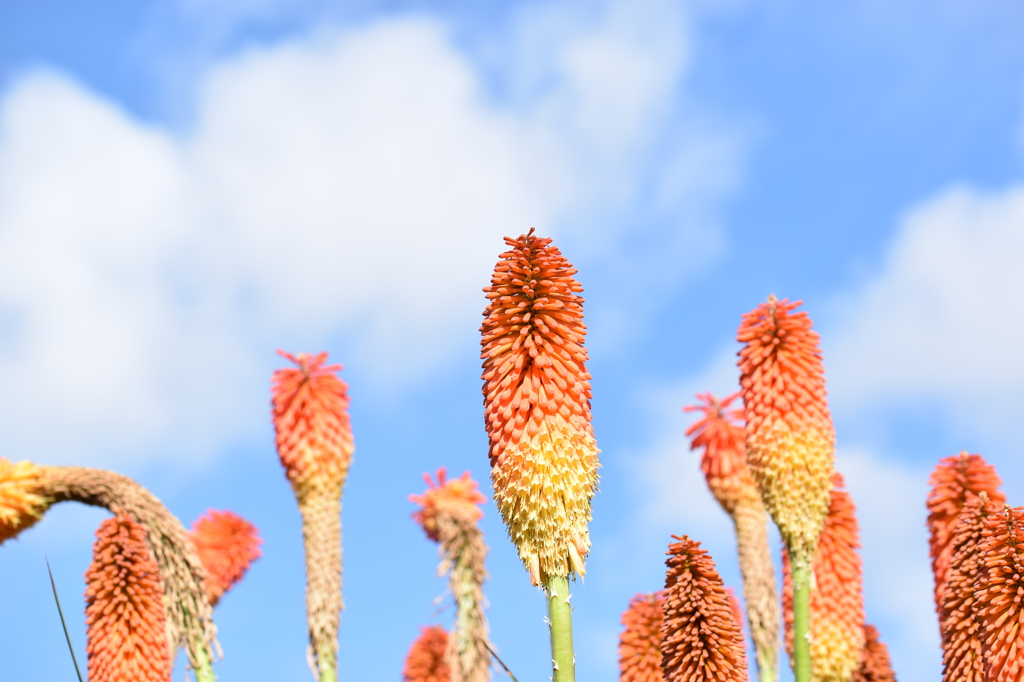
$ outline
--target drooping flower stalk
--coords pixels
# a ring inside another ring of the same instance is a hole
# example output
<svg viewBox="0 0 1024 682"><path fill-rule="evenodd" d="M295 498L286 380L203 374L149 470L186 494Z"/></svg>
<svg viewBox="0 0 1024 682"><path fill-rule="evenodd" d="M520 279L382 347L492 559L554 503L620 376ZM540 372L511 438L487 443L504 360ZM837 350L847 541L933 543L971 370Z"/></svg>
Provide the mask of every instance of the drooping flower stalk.
<svg viewBox="0 0 1024 682"><path fill-rule="evenodd" d="M633 597L621 618L623 629L620 635L618 649L620 673L620 682L664 682L661 665L662 659L662 635L661 628L663 621L664 592L660 591L654 593L638 594Z"/></svg>
<svg viewBox="0 0 1024 682"><path fill-rule="evenodd" d="M12 462L0 456L0 544L16 536L36 523L44 514L50 503L48 499L40 493L38 482L40 468L28 461Z"/></svg>
<svg viewBox="0 0 1024 682"><path fill-rule="evenodd" d="M936 610L941 614L943 603L943 590L953 550L953 538L959 514L969 499L984 490L993 504L1002 505L1005 501L1005 495L1000 491L1001 481L994 467L986 462L980 455L963 452L940 460L929 479L931 489L927 502L929 514L927 521L930 535L930 553L935 584L935 598Z"/></svg>
<svg viewBox="0 0 1024 682"><path fill-rule="evenodd" d="M489 286L484 290L489 301L482 326L483 392L495 501L533 583L545 587L549 614L554 682L571 682L576 679L567 578L585 574L584 558L590 550L591 501L597 486L598 453L591 426L589 374L585 366L582 286L572 277L576 271L549 239L534 236L532 228L528 234L504 239L510 250L501 254Z"/></svg>
<svg viewBox="0 0 1024 682"><path fill-rule="evenodd" d="M1021 679L1024 667L1024 605L1024 509L1004 507L1001 512L986 517L981 544L980 570L976 579L973 609L979 625L979 636L983 661L983 679L987 682L1015 682Z"/></svg>
<svg viewBox="0 0 1024 682"><path fill-rule="evenodd" d="M975 585L982 566L981 544L987 517L1000 513L1000 505L989 501L987 492L983 490L976 495L969 495L961 510L949 545L951 549L942 591L943 604L940 613L940 629L943 652L943 682L984 682L984 668L979 629L980 625L975 612Z"/></svg>
<svg viewBox="0 0 1024 682"><path fill-rule="evenodd" d="M865 636L865 643L860 667L851 678L851 682L897 682L895 674L892 668L888 647L881 641L879 633L873 625L868 624L864 626Z"/></svg>
<svg viewBox="0 0 1024 682"><path fill-rule="evenodd" d="M86 608L88 675L90 682L171 682L171 653L167 645L165 608L163 602L164 588L157 563L149 552L146 529L124 512L104 520L97 531L92 563L86 573Z"/></svg>
<svg viewBox="0 0 1024 682"><path fill-rule="evenodd" d="M744 682L748 679L745 648L742 631L732 612L728 594L709 554L696 542L685 536L672 536L677 542L669 545L663 610L662 637L662 670L666 682Z"/></svg>
<svg viewBox="0 0 1024 682"><path fill-rule="evenodd" d="M431 540L438 542L441 559L439 574L447 574L456 609L454 625L448 636L446 659L452 682L488 682L490 678L490 652L488 646L488 626L484 609L483 584L487 577L485 566L487 547L478 523L483 514L479 506L486 500L467 471L461 478L447 479L445 468L437 471L437 483L427 475L423 476L429 488L421 495L411 495L410 500L422 506L413 516Z"/></svg>
<svg viewBox="0 0 1024 682"><path fill-rule="evenodd" d="M223 595L242 579L253 562L261 556L260 546L262 542L254 525L230 511L217 511L212 509L194 522L189 534L206 571L205 589L211 606L216 606Z"/></svg>
<svg viewBox="0 0 1024 682"><path fill-rule="evenodd" d="M145 541L159 568L164 590L163 604L166 612L166 633L169 656L173 660L179 647L184 647L199 682L213 682L213 649L216 645L216 629L204 587L205 571L195 547L179 520L167 510L161 502L146 489L128 477L104 470L79 467L43 466L38 468L36 494L54 503L72 501L105 508L116 514L124 512L146 529Z"/></svg>
<svg viewBox="0 0 1024 682"><path fill-rule="evenodd" d="M818 334L811 329L811 322L806 312L793 312L800 302L778 301L773 294L766 302L744 315L736 338L745 345L738 354L746 428L748 463L765 505L779 529L791 561L794 590L794 669L796 682L808 682L811 678L811 656L809 636L811 563L828 508L834 462L834 431L826 400L824 374Z"/></svg>
<svg viewBox="0 0 1024 682"><path fill-rule="evenodd" d="M778 676L779 606L767 529L767 515L759 491L747 465L746 447L744 427L735 422L742 417L742 411L728 409L738 393L719 401L711 393L697 395L702 404L685 407L684 411L700 411L704 416L689 427L686 434L691 437L691 449L704 448L701 465L709 490L733 521L734 525L749 626L761 682L774 682Z"/></svg>
<svg viewBox="0 0 1024 682"><path fill-rule="evenodd" d="M835 473L830 505L812 565L814 584L810 597L810 617L812 676L813 682L848 682L861 664L865 642L865 621L862 582L862 562L858 552L860 546L858 525L851 496L844 489L841 474ZM792 603L793 593L789 556L783 553L784 579L784 603L787 649L791 656L794 648Z"/></svg>
<svg viewBox="0 0 1024 682"><path fill-rule="evenodd" d="M440 626L422 627L420 636L414 641L407 654L403 671L403 682L451 682L450 670L446 654L448 648L449 634Z"/></svg>
<svg viewBox="0 0 1024 682"><path fill-rule="evenodd" d="M310 355L302 352L295 356L279 351L282 356L294 362L298 367L275 370L272 379L272 411L278 454L295 494L302 517L307 579L306 602L313 675L322 682L334 682L337 678L337 641L342 599L341 498L354 447L348 412L347 386L336 374L341 365L325 365L327 354Z"/></svg>

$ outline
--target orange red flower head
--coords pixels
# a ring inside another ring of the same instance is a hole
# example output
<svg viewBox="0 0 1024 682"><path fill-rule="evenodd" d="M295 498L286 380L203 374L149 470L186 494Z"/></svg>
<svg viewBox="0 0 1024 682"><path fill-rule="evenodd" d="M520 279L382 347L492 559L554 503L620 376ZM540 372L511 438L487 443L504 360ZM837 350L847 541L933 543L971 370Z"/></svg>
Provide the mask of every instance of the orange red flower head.
<svg viewBox="0 0 1024 682"><path fill-rule="evenodd" d="M664 593L660 591L650 594L637 594L630 601L626 611L622 614L621 623L624 629L620 635L618 651L620 670L620 682L664 682L661 666L662 658L661 652Z"/></svg>
<svg viewBox="0 0 1024 682"><path fill-rule="evenodd" d="M166 631L163 585L157 564L148 550L145 528L126 514L120 514L102 522L96 534L92 562L86 573L86 608L88 675L90 682L122 682L126 680L141 682L169 682L171 678L171 660Z"/></svg>
<svg viewBox="0 0 1024 682"><path fill-rule="evenodd" d="M199 518L193 525L190 535L206 573L205 588L211 605L216 605L224 594L240 581L252 563L261 556L260 546L262 542L255 526L237 515L229 511L208 510L206 514Z"/></svg>
<svg viewBox="0 0 1024 682"><path fill-rule="evenodd" d="M747 464L745 429L738 422L742 417L742 410L729 408L730 404L739 396L739 392L720 400L710 393L696 395L702 404L684 407L684 412L697 411L703 412L703 417L688 428L685 434L691 438L691 449L704 448L701 464L709 489L725 510L731 514L742 500L759 498L759 494Z"/></svg>
<svg viewBox="0 0 1024 682"><path fill-rule="evenodd" d="M411 646L406 658L403 673L403 682L450 682L450 670L445 658L445 652L448 645L448 633L440 626L422 627L420 635Z"/></svg>
<svg viewBox="0 0 1024 682"><path fill-rule="evenodd" d="M738 355L746 426L748 462L767 509L774 519L789 550L798 556L808 558L812 555L828 509L834 460L834 432L826 400L824 373L818 337L806 312L793 312L801 304L770 296L768 301L743 316L737 338L744 346Z"/></svg>
<svg viewBox="0 0 1024 682"><path fill-rule="evenodd" d="M423 494L409 496L410 501L419 504L421 508L413 514L413 519L420 525L431 540L438 541L438 516L446 516L471 523L479 520L484 514L478 505L483 504L486 500L468 471L458 478L447 479L446 469L442 467L436 472L437 483L427 473L423 476L428 488Z"/></svg>
<svg viewBox="0 0 1024 682"><path fill-rule="evenodd" d="M17 535L38 521L49 505L48 499L39 491L39 467L27 461L12 462L0 456L0 544Z"/></svg>
<svg viewBox="0 0 1024 682"><path fill-rule="evenodd" d="M989 682L1017 682L1024 673L1024 630L1021 626L1024 618L1024 509L1004 507L1002 511L987 517L982 537L979 572L976 578L973 610L979 627L978 633L983 657L984 681Z"/></svg>
<svg viewBox="0 0 1024 682"><path fill-rule="evenodd" d="M673 536L678 542L670 544L668 554L662 629L662 669L666 682L744 682L748 679L745 648L741 626L736 620L729 596L710 556L698 543L685 536Z"/></svg>
<svg viewBox="0 0 1024 682"><path fill-rule="evenodd" d="M295 363L297 367L280 369L274 372L272 379L272 414L275 427L278 453L287 476L297 494L302 498L312 486L339 488L343 486L354 448L352 433L347 410L349 403L346 383L336 376L342 365L325 365L327 353L293 355L279 350L279 354Z"/></svg>
<svg viewBox="0 0 1024 682"><path fill-rule="evenodd" d="M589 374L585 362L582 286L573 277L576 271L549 239L534 236L533 229L527 234L505 240L510 249L500 256L489 287L484 289L489 302L482 327L483 394L496 504L533 582L538 585L544 577L584 573L583 557L590 551L589 525L592 499L597 485L598 452L591 427Z"/></svg>

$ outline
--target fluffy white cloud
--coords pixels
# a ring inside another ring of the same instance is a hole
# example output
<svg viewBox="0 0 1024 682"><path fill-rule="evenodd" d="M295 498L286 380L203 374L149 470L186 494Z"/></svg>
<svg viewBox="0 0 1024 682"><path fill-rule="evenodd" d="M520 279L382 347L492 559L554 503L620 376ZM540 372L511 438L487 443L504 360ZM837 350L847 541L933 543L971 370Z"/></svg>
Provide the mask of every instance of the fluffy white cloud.
<svg viewBox="0 0 1024 682"><path fill-rule="evenodd" d="M0 436L9 454L47 460L104 463L127 453L174 451L203 455L229 441L265 412L266 357L275 346L318 347L342 337L352 348L347 361L370 367L382 379L427 373L461 332L474 333L481 304L480 293L506 234L518 234L532 225L610 254L622 236L607 220L584 230L580 218L625 209L651 181L660 186L663 204L719 195L729 183L736 147L713 136L666 161L663 148L697 136L697 129L676 123L687 52L684 17L669 3L615 3L588 12L581 22L525 21L514 34L509 78L522 84L497 98L479 67L455 47L443 24L423 18L396 19L238 54L212 68L197 96L195 127L185 132L149 127L58 73L27 74L0 102L0 406L4 413Z"/></svg>
<svg viewBox="0 0 1024 682"><path fill-rule="evenodd" d="M941 401L961 426L1008 434L1024 404L1019 388L1024 378L1024 356L1017 350L1024 331L1024 271L1018 263L1024 250L1024 186L994 194L960 187L949 189L908 213L889 248L880 272L839 306L842 323L825 338L831 390L836 408L889 407L916 401Z"/></svg>

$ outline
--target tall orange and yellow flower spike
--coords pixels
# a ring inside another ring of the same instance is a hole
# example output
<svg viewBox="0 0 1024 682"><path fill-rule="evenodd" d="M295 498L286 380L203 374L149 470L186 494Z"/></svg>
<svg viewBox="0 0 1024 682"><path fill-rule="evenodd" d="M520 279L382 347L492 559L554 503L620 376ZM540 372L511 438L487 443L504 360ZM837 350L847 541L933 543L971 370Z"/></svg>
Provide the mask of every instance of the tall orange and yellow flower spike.
<svg viewBox="0 0 1024 682"><path fill-rule="evenodd" d="M858 551L860 546L859 529L851 496L845 491L842 476L835 472L829 510L813 562L814 588L810 596L810 617L812 676L813 682L847 682L860 667L865 643L865 619L863 593L862 561ZM793 590L789 557L784 554L784 603L787 650L793 655Z"/></svg>
<svg viewBox="0 0 1024 682"><path fill-rule="evenodd" d="M230 511L219 511L210 509L194 523L190 535L206 573L204 585L211 606L216 606L223 595L242 579L253 562L261 556L260 546L262 542L254 525Z"/></svg>
<svg viewBox="0 0 1024 682"><path fill-rule="evenodd" d="M635 595L631 600L621 618L623 629L620 635L618 649L620 673L620 682L664 682L661 665L662 657L662 633L664 594L661 590L653 593Z"/></svg>
<svg viewBox="0 0 1024 682"><path fill-rule="evenodd" d="M483 514L480 505L487 499L479 492L477 484L466 471L460 478L448 479L445 468L437 471L437 483L428 475L423 476L429 488L423 494L410 496L410 500L421 506L412 516L421 526L428 537L440 545L441 561L438 572L449 576L449 588L456 606L455 623L447 638L448 646L445 656L452 682L490 682L490 651L483 585L487 577L485 561L488 550L478 523Z"/></svg>
<svg viewBox="0 0 1024 682"><path fill-rule="evenodd" d="M354 447L348 412L347 385L335 375L341 365L325 365L327 354L310 355L306 353L294 355L278 352L298 366L275 371L272 380L272 411L279 457L295 493L303 520L307 583L306 595L311 657L315 667L314 674L321 682L332 682L337 679L337 637L342 606L341 499Z"/></svg>
<svg viewBox="0 0 1024 682"><path fill-rule="evenodd" d="M449 634L440 626L434 626L421 628L421 633L411 646L406 658L403 671L403 682L451 682L450 670L445 653L448 647Z"/></svg>
<svg viewBox="0 0 1024 682"><path fill-rule="evenodd" d="M691 449L704 448L701 465L709 490L733 520L749 625L761 682L774 682L778 676L778 645L780 613L767 527L768 518L756 484L747 465L745 429L738 423L743 411L728 409L739 393L719 400L709 393L696 395L701 404L685 407L683 411L703 413L703 417L687 428L686 435L691 437Z"/></svg>
<svg viewBox="0 0 1024 682"><path fill-rule="evenodd" d="M809 682L811 675L810 645L807 636L809 623L811 563L828 509L834 461L834 431L826 400L824 373L818 337L806 312L794 312L801 302L779 301L774 295L743 317L736 339L745 345L738 354L746 426L748 463L765 505L778 527L793 564L795 632L794 669L796 682Z"/></svg>
<svg viewBox="0 0 1024 682"><path fill-rule="evenodd" d="M28 461L12 462L0 456L0 544L16 536L37 522L49 506L50 501L39 489L40 468Z"/></svg>
<svg viewBox="0 0 1024 682"><path fill-rule="evenodd" d="M1003 511L986 517L980 552L979 572L976 578L973 611L978 622L985 682L1018 682L1024 675L1024 628L1020 627L1024 618L1024 508L1011 508L1004 506Z"/></svg>
<svg viewBox="0 0 1024 682"><path fill-rule="evenodd" d="M955 529L961 511L969 500L984 491L992 504L1000 505L1005 502L1005 496L1000 490L1001 480L993 466L986 462L982 456L963 451L957 455L944 458L936 466L929 479L931 490L927 499L930 552L935 586L935 601L937 611L941 613L943 606L943 590L952 554Z"/></svg>
<svg viewBox="0 0 1024 682"><path fill-rule="evenodd" d="M733 613L730 598L710 556L698 543L685 536L672 536L677 542L669 545L663 610L662 637L662 670L666 682L746 682L748 678L743 633Z"/></svg>
<svg viewBox="0 0 1024 682"><path fill-rule="evenodd" d="M548 238L536 237L532 228L527 234L504 240L510 249L501 255L485 293L489 301L481 329L485 423L489 439L495 501L534 585L545 585L552 634L554 682L574 680L568 577L585 572L584 559L590 548L591 502L598 483L598 452L591 425L589 374L585 367L582 285L572 276L577 272Z"/></svg>
<svg viewBox="0 0 1024 682"><path fill-rule="evenodd" d="M86 573L86 608L88 675L90 682L171 682L171 659L167 641L165 611L163 600L164 590L158 565L149 552L145 528L125 513L103 521L97 531L92 563Z"/></svg>

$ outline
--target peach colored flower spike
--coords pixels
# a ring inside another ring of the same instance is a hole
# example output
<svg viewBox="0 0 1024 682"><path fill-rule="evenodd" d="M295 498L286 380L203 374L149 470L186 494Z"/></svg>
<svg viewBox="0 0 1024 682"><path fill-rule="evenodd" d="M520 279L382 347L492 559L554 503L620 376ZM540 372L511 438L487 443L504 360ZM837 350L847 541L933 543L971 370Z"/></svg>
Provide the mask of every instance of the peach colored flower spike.
<svg viewBox="0 0 1024 682"><path fill-rule="evenodd" d="M223 595L242 579L252 563L261 556L260 546L262 542L254 525L230 511L217 511L212 509L194 522L190 535L206 573L205 587L211 606L215 606Z"/></svg>
<svg viewBox="0 0 1024 682"><path fill-rule="evenodd" d="M403 672L403 682L450 682L449 668L445 658L445 652L448 645L448 635L442 626L422 627L420 636L414 641L407 655Z"/></svg>
<svg viewBox="0 0 1024 682"><path fill-rule="evenodd" d="M843 488L844 484L840 473L834 473L829 511L812 565L815 584L810 596L811 655L813 663L812 678L815 682L845 682L859 669L865 644L862 563L858 550L860 546L859 529L851 496ZM792 583L789 557L783 551L784 581L784 604L787 651L793 655L793 636Z"/></svg>
<svg viewBox="0 0 1024 682"><path fill-rule="evenodd" d="M984 491L993 504L1002 505L1005 501L1005 495L1000 491L1001 481L994 467L986 462L981 455L963 452L940 460L929 479L931 490L927 502L930 549L935 587L936 610L941 612L943 597L942 592L949 568L953 547L953 539L958 518L962 509L969 499Z"/></svg>
<svg viewBox="0 0 1024 682"><path fill-rule="evenodd" d="M662 669L666 682L745 682L748 678L743 634L733 615L728 594L709 554L696 542L685 536L671 536L678 541L669 545L662 630Z"/></svg>
<svg viewBox="0 0 1024 682"><path fill-rule="evenodd" d="M780 616L774 569L768 537L767 514L758 489L747 464L745 431L739 422L743 411L729 409L730 404L738 397L738 393L719 400L709 393L696 395L701 404L683 408L685 412L698 411L704 416L689 427L685 434L691 437L691 449L704 448L701 465L709 490L731 518L734 524L749 625L761 682L774 682L778 676L778 642Z"/></svg>
<svg viewBox="0 0 1024 682"><path fill-rule="evenodd" d="M1002 511L986 518L982 539L980 569L975 582L974 612L979 625L979 636L983 658L984 678L985 682L1019 682L1024 676L1024 631L1021 627L1024 618L1024 558L1024 509L1004 507Z"/></svg>
<svg viewBox="0 0 1024 682"><path fill-rule="evenodd" d="M275 370L272 379L272 411L279 457L295 493L302 516L307 578L307 612L312 660L317 678L324 681L336 679L338 630L342 605L341 498L354 448L352 433L347 410L349 402L346 385L336 374L341 365L325 365L327 353L293 355L279 351L282 356L294 362L298 367Z"/></svg>
<svg viewBox="0 0 1024 682"><path fill-rule="evenodd" d="M630 601L626 611L622 614L621 623L624 629L620 635L618 649L620 673L620 682L665 682L661 667L662 655L661 649L664 596L662 590L654 593L635 595Z"/></svg>
<svg viewBox="0 0 1024 682"><path fill-rule="evenodd" d="M575 270L548 238L535 237L532 228L528 234L504 240L511 249L501 255L485 293L489 301L482 326L483 392L496 504L534 584L541 584L547 577L585 573L584 560L590 549L591 501L597 486L598 453L591 426L589 374L585 367L583 301Z"/></svg>
<svg viewBox="0 0 1024 682"><path fill-rule="evenodd" d="M39 492L40 468L28 461L12 462L0 456L0 544L16 536L37 522L49 506L49 500Z"/></svg>
<svg viewBox="0 0 1024 682"><path fill-rule="evenodd" d="M897 682L895 674L892 668L888 647L881 640L877 629L871 625L865 625L865 644L862 662L859 668L849 682Z"/></svg>
<svg viewBox="0 0 1024 682"><path fill-rule="evenodd" d="M738 355L746 424L748 461L765 503L790 551L795 555L809 559L812 555L828 509L834 460L834 432L826 400L824 375L818 334L811 329L811 321L806 312L793 312L802 302L778 301L773 294L766 302L744 315L736 338L745 345Z"/></svg>
<svg viewBox="0 0 1024 682"><path fill-rule="evenodd" d="M449 588L456 606L455 623L447 638L448 646L445 657L452 682L490 682L490 656L483 584L487 577L485 562L488 550L478 523L483 514L479 505L486 501L468 472L456 479L447 479L445 468L437 471L437 484L427 475L423 476L429 488L421 495L411 495L409 499L421 506L413 515L430 539L440 544L441 562L438 573L449 575Z"/></svg>
<svg viewBox="0 0 1024 682"><path fill-rule="evenodd" d="M88 675L89 682L169 682L171 678L171 663L165 628L164 590L157 563L148 551L145 528L124 513L102 522L96 534L92 562L86 573L86 608Z"/></svg>

